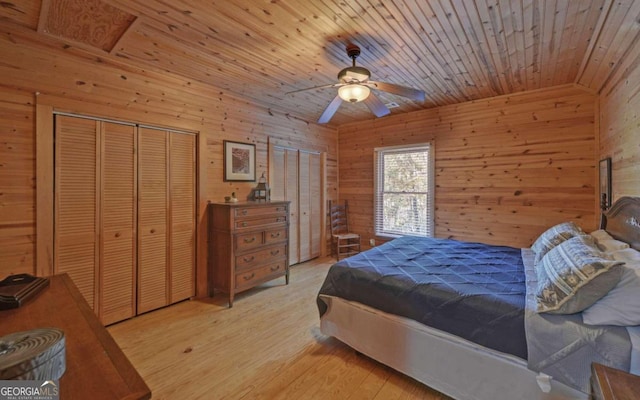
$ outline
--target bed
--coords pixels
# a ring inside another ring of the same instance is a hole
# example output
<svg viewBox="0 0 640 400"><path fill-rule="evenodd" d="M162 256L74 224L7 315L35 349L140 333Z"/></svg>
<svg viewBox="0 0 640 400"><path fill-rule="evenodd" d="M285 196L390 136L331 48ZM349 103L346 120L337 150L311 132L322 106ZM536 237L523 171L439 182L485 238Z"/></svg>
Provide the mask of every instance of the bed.
<svg viewBox="0 0 640 400"><path fill-rule="evenodd" d="M554 243L545 251L495 246L442 239L407 237L398 239L333 264L317 297L322 333L335 337L358 351L457 399L536 399L589 398L590 363L597 362L634 373L639 369L640 335L638 326L623 326L627 323L585 324L585 319L606 297L579 313L570 308L599 290L617 294L622 280L624 264L608 253L606 274L579 289L580 295L567 300L552 298L558 305L554 311L538 312L544 305L546 291L536 290L545 283L538 271L554 261L554 257L579 241L594 241L602 251L606 240L598 241L583 233L578 238L571 236L562 239L565 243ZM621 243L627 252L640 249L640 199L625 197L616 202L603 218L602 226L611 240L605 243Z"/></svg>

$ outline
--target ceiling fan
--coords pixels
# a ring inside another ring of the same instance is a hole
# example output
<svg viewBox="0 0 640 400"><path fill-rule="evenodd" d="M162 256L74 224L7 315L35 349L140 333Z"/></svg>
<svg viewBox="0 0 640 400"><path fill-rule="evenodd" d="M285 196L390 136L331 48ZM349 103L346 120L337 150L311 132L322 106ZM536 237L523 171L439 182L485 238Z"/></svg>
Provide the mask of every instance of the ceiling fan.
<svg viewBox="0 0 640 400"><path fill-rule="evenodd" d="M425 101L425 95L424 91L389 83L380 82L369 80L371 74L369 70L363 67L356 66L356 59L360 54L360 49L357 45L349 44L346 48L347 55L351 58L353 63L351 67L344 68L338 74L339 83L325 85L292 91L285 94L288 94L311 90L338 87L338 94L331 102L324 111L318 120L318 123L323 124L328 122L338 109L343 100L350 102L358 102L363 101L372 112L378 117L388 115L390 111L380 99L371 92L371 88L398 95L417 101Z"/></svg>

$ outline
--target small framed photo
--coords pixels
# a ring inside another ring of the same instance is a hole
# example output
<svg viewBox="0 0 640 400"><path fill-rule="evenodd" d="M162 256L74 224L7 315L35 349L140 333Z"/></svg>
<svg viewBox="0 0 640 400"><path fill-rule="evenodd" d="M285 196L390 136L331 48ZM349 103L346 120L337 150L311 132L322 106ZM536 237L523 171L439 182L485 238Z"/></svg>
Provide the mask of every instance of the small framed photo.
<svg viewBox="0 0 640 400"><path fill-rule="evenodd" d="M611 193L612 189L611 180L611 158L609 157L599 161L599 185L600 205L603 210L608 209L611 205Z"/></svg>
<svg viewBox="0 0 640 400"><path fill-rule="evenodd" d="M230 141L224 141L224 181L245 181L252 182L256 180L255 145Z"/></svg>

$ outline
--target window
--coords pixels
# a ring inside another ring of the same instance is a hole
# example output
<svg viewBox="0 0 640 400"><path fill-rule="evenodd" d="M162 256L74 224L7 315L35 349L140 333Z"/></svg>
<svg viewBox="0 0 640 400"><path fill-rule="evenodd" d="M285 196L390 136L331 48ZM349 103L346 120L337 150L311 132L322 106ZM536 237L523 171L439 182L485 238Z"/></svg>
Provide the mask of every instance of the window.
<svg viewBox="0 0 640 400"><path fill-rule="evenodd" d="M433 237L433 216L434 192L433 187L434 165L431 145L427 143L418 145L389 147L375 149L375 235L396 237L405 235L424 236Z"/></svg>

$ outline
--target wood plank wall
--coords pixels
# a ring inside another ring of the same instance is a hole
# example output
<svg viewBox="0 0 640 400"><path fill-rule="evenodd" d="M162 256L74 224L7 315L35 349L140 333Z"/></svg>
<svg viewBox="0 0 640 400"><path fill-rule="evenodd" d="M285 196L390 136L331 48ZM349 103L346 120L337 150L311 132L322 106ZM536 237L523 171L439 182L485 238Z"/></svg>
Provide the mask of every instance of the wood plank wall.
<svg viewBox="0 0 640 400"><path fill-rule="evenodd" d="M599 97L600 133L599 159L603 159L607 157L612 157L612 200L614 201L622 196L640 196L640 95L640 45L636 44L625 56L614 73L601 92Z"/></svg>
<svg viewBox="0 0 640 400"><path fill-rule="evenodd" d="M374 237L373 206L374 148L431 141L435 146L435 191L436 236L511 246L528 247L540 233L553 224L573 219L586 230L596 229L595 172L595 95L573 85L557 87L459 104L339 126L339 186L340 200L349 200L351 229L362 235L364 246Z"/></svg>
<svg viewBox="0 0 640 400"><path fill-rule="evenodd" d="M112 58L97 58L77 49L51 39L46 39L16 25L0 24L0 52L3 60L0 67L0 279L14 273L35 273L35 130L35 92L68 101L68 107L73 107L73 101L95 104L96 113L126 120L164 126L192 126L206 136L206 160L198 165L206 165L207 175L204 199L221 201L234 190L241 199L247 196L256 183L223 182L223 139L257 144L257 174L267 170L267 143L270 136L285 144L327 149L327 199L335 199L337 192L337 130L308 123L277 111L257 107L249 101L236 98L225 93L214 85L206 85L168 74L134 68ZM201 209L199 218L203 218Z"/></svg>

